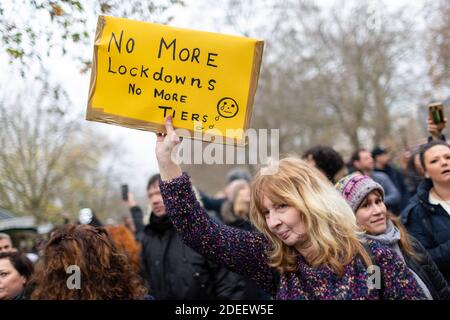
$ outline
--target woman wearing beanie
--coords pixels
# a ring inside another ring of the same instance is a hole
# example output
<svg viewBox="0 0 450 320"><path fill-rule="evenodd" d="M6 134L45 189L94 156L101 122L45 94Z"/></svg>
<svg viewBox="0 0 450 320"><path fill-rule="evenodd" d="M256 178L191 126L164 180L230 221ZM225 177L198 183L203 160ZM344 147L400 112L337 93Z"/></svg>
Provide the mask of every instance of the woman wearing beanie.
<svg viewBox="0 0 450 320"><path fill-rule="evenodd" d="M365 237L370 240L376 240L385 244L393 249L405 263L414 276L423 291L429 300L437 299L435 300L450 299L450 290L444 278L428 253L417 240L407 234L406 229L396 216L388 212L384 203L384 188L369 177L356 173L343 177L336 185L336 186L355 213L357 223L365 233Z"/></svg>

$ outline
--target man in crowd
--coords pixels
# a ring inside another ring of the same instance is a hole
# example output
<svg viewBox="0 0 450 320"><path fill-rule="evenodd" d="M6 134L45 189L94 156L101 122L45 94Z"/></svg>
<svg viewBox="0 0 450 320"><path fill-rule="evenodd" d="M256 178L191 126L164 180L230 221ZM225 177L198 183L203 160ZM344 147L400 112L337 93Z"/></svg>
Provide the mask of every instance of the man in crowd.
<svg viewBox="0 0 450 320"><path fill-rule="evenodd" d="M344 161L341 155L331 147L317 145L309 149L303 154L302 158L306 161L314 166L324 173L329 180L334 184L341 178L346 175L347 172Z"/></svg>
<svg viewBox="0 0 450 320"><path fill-rule="evenodd" d="M387 149L380 146L376 146L372 151L372 155L374 162L374 171L381 172L385 174L389 177L400 193L401 197L400 203L396 206L392 208L393 212L399 213L405 208L408 203L409 197L409 193L406 186L403 175L398 169L391 165L391 158L389 153Z"/></svg>
<svg viewBox="0 0 450 320"><path fill-rule="evenodd" d="M385 173L381 172L373 171L374 163L371 152L365 149L361 148L353 153L350 162L351 167L350 171L358 171L365 175L370 176L373 180L377 182L384 188L385 192L385 203L387 207L390 211L394 210L401 202L401 197L400 193L395 186L389 177ZM396 214L400 214L400 212L392 212Z"/></svg>
<svg viewBox="0 0 450 320"><path fill-rule="evenodd" d="M12 243L11 239L9 235L5 233L0 233L0 253L7 252L11 252L16 251L13 246Z"/></svg>
<svg viewBox="0 0 450 320"><path fill-rule="evenodd" d="M159 188L160 176L156 174L150 178L147 187L147 193L151 211L149 223L144 226L142 210L136 204L131 192L126 202L129 207L136 227L137 237L142 245L142 273L153 296L157 299L163 300L167 299L180 300L196 300L215 299L224 300L231 299L235 300L243 298L243 283L234 273L208 260L198 253L184 244L182 239L173 226L168 216Z"/></svg>

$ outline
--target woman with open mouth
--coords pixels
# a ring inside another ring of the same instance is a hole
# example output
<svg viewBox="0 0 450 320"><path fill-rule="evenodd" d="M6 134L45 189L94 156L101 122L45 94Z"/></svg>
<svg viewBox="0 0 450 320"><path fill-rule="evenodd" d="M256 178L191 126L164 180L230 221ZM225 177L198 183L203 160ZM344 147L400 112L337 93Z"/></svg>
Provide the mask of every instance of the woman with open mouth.
<svg viewBox="0 0 450 320"><path fill-rule="evenodd" d="M445 141L435 140L423 145L420 151L420 161L425 173L425 180L418 187L416 195L411 199L409 204L402 213L401 218L411 235L418 239L428 252L440 270L447 282L450 283L450 147Z"/></svg>
<svg viewBox="0 0 450 320"><path fill-rule="evenodd" d="M387 211L384 201L384 191L383 187L368 176L362 175L358 173L354 173L343 178L335 185L352 209L355 215L358 226L365 232L365 238L379 241L392 248L405 263L426 295L429 300L446 300L450 299L450 290L443 276L430 256L420 243L420 242L409 235L405 227L395 215Z"/></svg>

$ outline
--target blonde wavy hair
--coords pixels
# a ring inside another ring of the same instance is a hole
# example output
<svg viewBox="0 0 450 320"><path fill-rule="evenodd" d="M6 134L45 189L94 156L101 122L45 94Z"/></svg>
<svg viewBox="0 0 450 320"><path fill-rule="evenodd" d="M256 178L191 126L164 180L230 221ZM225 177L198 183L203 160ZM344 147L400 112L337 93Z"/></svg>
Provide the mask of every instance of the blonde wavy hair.
<svg viewBox="0 0 450 320"><path fill-rule="evenodd" d="M259 231L263 233L271 242L271 247L269 253L269 265L276 268L281 272L292 272L297 270L297 258L299 254L294 247L286 245L274 234L269 229L264 214L264 197L268 198L273 204L284 204L294 207L299 211L306 230L308 240L306 246L311 248L312 253L308 258L308 263L313 267L326 266L339 275L344 274L344 267L359 255L367 266L372 265L370 257L361 242L362 234L358 228L353 211L339 193L321 172L304 161L296 158L286 158L278 161L276 173L269 175L261 175L262 168L252 182L251 188L252 192L250 219Z"/></svg>

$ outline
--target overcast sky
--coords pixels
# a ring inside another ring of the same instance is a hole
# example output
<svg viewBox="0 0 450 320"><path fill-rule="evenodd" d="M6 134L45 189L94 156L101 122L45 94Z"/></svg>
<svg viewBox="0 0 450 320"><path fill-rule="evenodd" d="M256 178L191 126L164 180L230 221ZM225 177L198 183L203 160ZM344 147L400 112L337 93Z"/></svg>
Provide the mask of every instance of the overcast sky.
<svg viewBox="0 0 450 320"><path fill-rule="evenodd" d="M158 171L154 150L156 138L153 133L136 130L94 122L85 121L85 126L94 126L126 146L128 151L123 159L127 166L123 178L123 182L129 183L132 191L140 193L144 190L148 177ZM237 32L232 28L224 26L224 9L220 7L220 2L201 0L185 0L186 7L169 10L175 19L169 24L178 27L217 32L223 32L232 34ZM51 77L56 81L63 84L69 95L75 110L79 110L80 114L85 115L90 78L90 72L86 74L80 74L78 65L67 55L52 61ZM8 69L3 62L0 68L2 84L13 88L20 83L10 83L6 75ZM385 1L391 7L396 7L408 2L404 0ZM315 1L322 6L330 6L335 0ZM254 21L260 23L265 18L257 15L255 9ZM92 47L88 49L92 52Z"/></svg>
<svg viewBox="0 0 450 320"><path fill-rule="evenodd" d="M129 152L122 158L128 167L123 177L123 183L130 183L130 188L137 193L141 193L145 188L149 176L154 173L158 172L157 164L154 152L156 138L154 133L137 130L111 125L95 122L86 121L86 126L95 126L121 143L126 145ZM217 24L223 21L223 10L217 6L211 6L211 1L197 0L188 0L185 7L174 9L170 11L174 18L169 25L173 26L208 31L223 31L224 29L229 33L236 33L230 28L224 28L224 26ZM65 87L76 109L82 110L86 109L90 78L90 73L86 74L80 74L78 66L67 56L56 61L53 70L53 76L55 81L64 79ZM204 15L206 9L208 14Z"/></svg>
<svg viewBox="0 0 450 320"><path fill-rule="evenodd" d="M103 124L93 123L97 126L105 127L109 134L124 142L125 140L129 146L130 153L127 158L130 165L129 176L137 179L136 184L141 191L144 188L149 175L158 171L154 150L156 138L154 134L147 132ZM203 0L186 0L186 7L172 9L170 12L174 17L170 24L172 26L217 32L224 32L232 34L237 32L233 28L224 26L224 9L220 7L219 2L215 2ZM86 103L89 83L89 77L86 75L73 78L74 82L73 86L71 87L72 97L80 107L84 107ZM386 3L391 7L396 7L404 4L408 1L402 0L395 1L391 0ZM322 6L330 7L335 0L316 1ZM261 20L261 17L254 15L255 20ZM78 73L74 67L73 74Z"/></svg>

